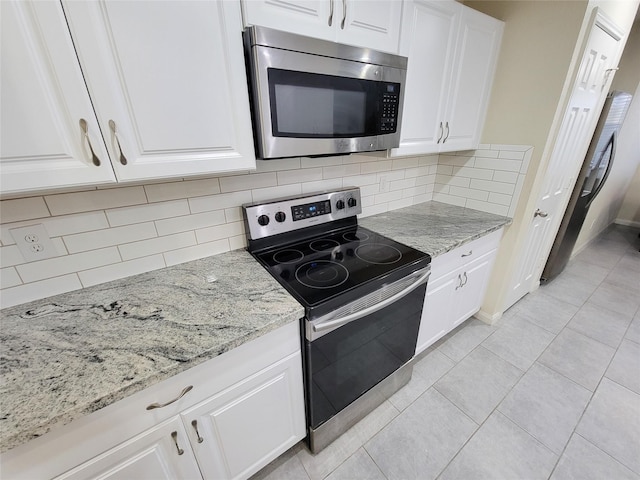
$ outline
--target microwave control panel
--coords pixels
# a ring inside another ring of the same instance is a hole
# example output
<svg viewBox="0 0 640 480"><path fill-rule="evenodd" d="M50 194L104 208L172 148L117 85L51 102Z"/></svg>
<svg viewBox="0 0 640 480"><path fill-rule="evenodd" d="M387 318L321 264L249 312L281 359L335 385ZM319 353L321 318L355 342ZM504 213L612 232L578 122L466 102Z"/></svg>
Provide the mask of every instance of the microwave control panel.
<svg viewBox="0 0 640 480"><path fill-rule="evenodd" d="M400 84L390 83L385 85L381 95L380 133L393 133L396 131L399 105Z"/></svg>

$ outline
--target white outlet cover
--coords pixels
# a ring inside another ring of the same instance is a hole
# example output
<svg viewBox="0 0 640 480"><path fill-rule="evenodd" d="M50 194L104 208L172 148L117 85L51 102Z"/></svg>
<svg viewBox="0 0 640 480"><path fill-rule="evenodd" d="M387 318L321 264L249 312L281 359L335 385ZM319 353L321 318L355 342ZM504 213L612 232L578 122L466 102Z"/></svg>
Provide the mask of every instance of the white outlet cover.
<svg viewBox="0 0 640 480"><path fill-rule="evenodd" d="M10 232L14 239L22 255L27 262L41 260L58 256L58 253L43 224L37 224L24 227L10 229Z"/></svg>

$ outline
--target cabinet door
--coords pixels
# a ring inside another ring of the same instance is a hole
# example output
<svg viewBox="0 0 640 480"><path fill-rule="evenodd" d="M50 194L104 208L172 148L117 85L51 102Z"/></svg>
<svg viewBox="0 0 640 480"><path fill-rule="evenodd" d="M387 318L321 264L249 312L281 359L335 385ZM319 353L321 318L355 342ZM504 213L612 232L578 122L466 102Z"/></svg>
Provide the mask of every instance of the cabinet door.
<svg viewBox="0 0 640 480"><path fill-rule="evenodd" d="M244 21L245 25L258 25L307 36L333 41L335 37L334 25L342 19L341 0L242 0Z"/></svg>
<svg viewBox="0 0 640 480"><path fill-rule="evenodd" d="M186 433L180 419L176 417L155 427L144 433L58 477L59 480L70 480L90 479L129 480L133 479L140 480L147 479L151 480L168 479L202 479L196 460L190 447Z"/></svg>
<svg viewBox="0 0 640 480"><path fill-rule="evenodd" d="M459 272L462 277L462 281L461 288L458 289L455 301L455 317L451 328L453 328L476 313L481 307L488 284L489 277L495 258L497 251L494 249L471 262L464 267Z"/></svg>
<svg viewBox="0 0 640 480"><path fill-rule="evenodd" d="M182 415L185 426L188 430L198 463L205 478L228 479L247 478L303 438L306 434L305 425L301 354L297 352L187 411Z"/></svg>
<svg viewBox="0 0 640 480"><path fill-rule="evenodd" d="M0 189L4 194L39 190L57 187L115 182L115 178L79 66L61 7L58 2L2 1L0 20L1 45L0 114L0 159L2 170ZM80 125L81 118L87 122L87 138L83 134ZM98 160L94 162L89 141Z"/></svg>
<svg viewBox="0 0 640 480"><path fill-rule="evenodd" d="M449 86L451 80L458 26L462 7L455 1L439 1L415 0L407 4L403 18L400 45L400 54L409 58L401 128L401 136L400 147L391 151L392 156L412 155L438 152L444 135L445 111Z"/></svg>
<svg viewBox="0 0 640 480"><path fill-rule="evenodd" d="M455 302L456 290L461 280L456 276L456 272L451 272L443 276L428 283L416 348L416 354L420 353L452 329Z"/></svg>
<svg viewBox="0 0 640 480"><path fill-rule="evenodd" d="M336 41L341 43L365 47L397 54L399 45L400 27L403 5L402 0L334 0L336 4L334 14L336 33Z"/></svg>
<svg viewBox="0 0 640 480"><path fill-rule="evenodd" d="M453 151L476 148L479 143L492 86L503 30L503 22L469 8L463 8L456 50L455 68L452 73L448 107L445 119L445 136L441 145L441 151Z"/></svg>
<svg viewBox="0 0 640 480"><path fill-rule="evenodd" d="M80 62L105 140L111 156L118 180L123 181L201 174L255 168L255 162L241 34L242 23L239 3L225 1L215 2L201 1L159 2L107 0L84 2L64 0L63 5Z"/></svg>

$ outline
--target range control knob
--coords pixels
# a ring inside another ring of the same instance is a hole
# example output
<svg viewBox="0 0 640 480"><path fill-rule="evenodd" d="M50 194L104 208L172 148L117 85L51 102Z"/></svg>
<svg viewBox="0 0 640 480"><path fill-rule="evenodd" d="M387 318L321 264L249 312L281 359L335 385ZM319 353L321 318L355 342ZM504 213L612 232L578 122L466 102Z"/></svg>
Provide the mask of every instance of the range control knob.
<svg viewBox="0 0 640 480"><path fill-rule="evenodd" d="M349 207L351 208L356 206L357 204L356 198L350 197L347 202Z"/></svg>
<svg viewBox="0 0 640 480"><path fill-rule="evenodd" d="M275 214L275 220L280 223L284 222L286 218L286 214L283 212L280 211Z"/></svg>
<svg viewBox="0 0 640 480"><path fill-rule="evenodd" d="M269 224L270 220L268 216L266 215L260 215L258 218L258 222L261 226L265 226Z"/></svg>
<svg viewBox="0 0 640 480"><path fill-rule="evenodd" d="M343 200L338 200L336 203L336 207L339 211L340 210L344 209L345 205L345 204Z"/></svg>

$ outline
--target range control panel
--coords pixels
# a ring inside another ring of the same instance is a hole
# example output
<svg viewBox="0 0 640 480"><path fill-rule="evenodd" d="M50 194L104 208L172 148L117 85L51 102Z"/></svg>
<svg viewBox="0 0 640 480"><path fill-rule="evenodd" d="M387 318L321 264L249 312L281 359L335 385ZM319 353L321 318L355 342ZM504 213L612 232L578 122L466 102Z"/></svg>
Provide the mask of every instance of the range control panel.
<svg viewBox="0 0 640 480"><path fill-rule="evenodd" d="M291 231L356 215L362 212L360 190L355 186L334 191L313 193L308 195L282 198L271 201L243 205L243 209L248 237L253 240Z"/></svg>

